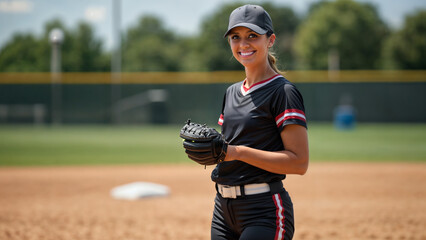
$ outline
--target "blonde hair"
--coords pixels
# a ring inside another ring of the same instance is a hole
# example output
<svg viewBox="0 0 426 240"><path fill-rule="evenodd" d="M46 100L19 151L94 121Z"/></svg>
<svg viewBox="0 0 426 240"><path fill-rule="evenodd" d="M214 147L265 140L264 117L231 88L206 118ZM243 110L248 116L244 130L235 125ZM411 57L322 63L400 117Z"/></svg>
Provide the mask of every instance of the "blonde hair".
<svg viewBox="0 0 426 240"><path fill-rule="evenodd" d="M278 68L276 63L277 61L277 59L274 53L270 50L268 54L268 60L269 64L275 72L279 73L280 75L281 73L281 72Z"/></svg>
<svg viewBox="0 0 426 240"><path fill-rule="evenodd" d="M281 71L278 69L277 64L277 57L276 57L274 52L273 52L270 47L268 50L268 62L269 64L276 73L281 74ZM269 31L266 33L267 37L270 37L273 33Z"/></svg>

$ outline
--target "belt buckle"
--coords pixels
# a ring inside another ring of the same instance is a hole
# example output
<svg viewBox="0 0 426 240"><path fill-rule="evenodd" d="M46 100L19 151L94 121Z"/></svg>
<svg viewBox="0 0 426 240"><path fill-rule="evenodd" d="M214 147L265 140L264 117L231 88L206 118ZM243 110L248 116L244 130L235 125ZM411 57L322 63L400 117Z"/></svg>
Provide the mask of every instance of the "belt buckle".
<svg viewBox="0 0 426 240"><path fill-rule="evenodd" d="M236 199L237 197L236 187L234 186L222 186L221 189L222 189L221 194L223 198L231 198Z"/></svg>

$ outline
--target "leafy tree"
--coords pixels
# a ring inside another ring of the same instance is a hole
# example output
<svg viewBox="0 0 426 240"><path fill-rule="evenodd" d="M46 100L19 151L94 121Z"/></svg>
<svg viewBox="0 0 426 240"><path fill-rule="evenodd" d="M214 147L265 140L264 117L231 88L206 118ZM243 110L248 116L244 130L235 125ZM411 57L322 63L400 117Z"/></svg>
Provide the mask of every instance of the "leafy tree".
<svg viewBox="0 0 426 240"><path fill-rule="evenodd" d="M44 32L42 36L38 38L30 34L16 34L0 51L0 71L9 72L15 71L20 72L46 72L50 71L51 47L49 41L49 34L52 29L57 28L61 29L64 33L64 41L61 46L62 56L62 71L67 72L105 71L109 70L109 58L107 54L103 53L102 46L102 42L94 37L94 33L92 27L86 23L81 22L75 30L68 30L58 18L45 23Z"/></svg>
<svg viewBox="0 0 426 240"><path fill-rule="evenodd" d="M426 11L422 10L410 15L406 16L404 23L403 28L392 35L387 41L384 48L384 56L385 68L410 69L426 69Z"/></svg>
<svg viewBox="0 0 426 240"><path fill-rule="evenodd" d="M381 47L388 32L387 27L380 18L374 6L367 4L360 3L350 0L339 0L332 2L322 2L313 6L310 10L310 14L302 24L298 30L295 42L295 50L298 57L299 68L318 69L328 69L328 60L330 52L337 52L339 56L339 64L341 69L372 69L380 67L380 61Z"/></svg>
<svg viewBox="0 0 426 240"><path fill-rule="evenodd" d="M5 45L4 45L0 51L0 71L5 72L46 72L50 71L50 63L51 49L48 36L51 29L58 28L64 31L65 39L69 38L67 31L61 21L57 19L46 22L43 36L39 38L31 34L15 34L13 38Z"/></svg>
<svg viewBox="0 0 426 240"><path fill-rule="evenodd" d="M125 36L123 51L123 71L176 71L179 69L180 63L181 50L178 44L178 40L174 33L165 29L163 22L158 18L154 16L145 16L140 19L138 24L134 27L129 28Z"/></svg>
<svg viewBox="0 0 426 240"><path fill-rule="evenodd" d="M67 29L60 20L55 19L46 23L42 41L49 43L49 34L52 29L57 28L61 29L64 33L64 41L61 46L62 54L62 71L67 72L79 72L102 71L108 71L110 62L109 57L103 52L102 45L102 41L94 36L94 30L88 23L80 22L75 29ZM49 47L49 62L50 60L50 44Z"/></svg>
<svg viewBox="0 0 426 240"><path fill-rule="evenodd" d="M277 66L283 70L295 69L295 58L293 49L294 41L295 34L300 22L299 18L291 8L283 6L279 7L269 3L263 4L262 5L268 12L273 20L274 30L277 37L274 46L273 50L274 50L278 59Z"/></svg>
<svg viewBox="0 0 426 240"><path fill-rule="evenodd" d="M64 59L63 70L69 72L74 72L79 71L79 72L102 71L108 71L109 67L110 61L106 55L104 55L102 48L102 42L94 37L94 32L91 26L86 23L80 22L75 30L71 31L71 35L75 36L69 39L69 45L66 45L67 49L64 45Z"/></svg>
<svg viewBox="0 0 426 240"><path fill-rule="evenodd" d="M0 72L27 72L48 71L49 65L46 61L46 54L43 50L44 48L43 43L30 34L15 34L10 41L6 43L0 51Z"/></svg>
<svg viewBox="0 0 426 240"><path fill-rule="evenodd" d="M197 64L199 68L194 70L208 71L215 70L229 70L242 69L241 65L233 59L228 42L226 40L223 36L227 29L229 16L233 9L243 4L237 3L232 4L225 4L217 11L205 18L201 25L200 35L194 43L193 48L195 61L187 65Z"/></svg>

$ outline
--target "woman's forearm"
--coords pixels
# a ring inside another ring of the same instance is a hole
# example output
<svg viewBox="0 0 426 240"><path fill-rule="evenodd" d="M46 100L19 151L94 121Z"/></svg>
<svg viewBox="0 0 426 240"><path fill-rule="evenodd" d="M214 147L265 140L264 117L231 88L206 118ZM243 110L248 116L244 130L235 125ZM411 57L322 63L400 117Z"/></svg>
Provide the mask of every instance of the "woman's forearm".
<svg viewBox="0 0 426 240"><path fill-rule="evenodd" d="M297 154L291 151L287 150L279 151L275 152L267 151L260 150L244 146L228 146L228 155L225 160L228 161L237 160L245 162L249 164L265 170L271 172L279 174L298 174L302 175L305 174L308 168L309 160L308 154L301 153Z"/></svg>

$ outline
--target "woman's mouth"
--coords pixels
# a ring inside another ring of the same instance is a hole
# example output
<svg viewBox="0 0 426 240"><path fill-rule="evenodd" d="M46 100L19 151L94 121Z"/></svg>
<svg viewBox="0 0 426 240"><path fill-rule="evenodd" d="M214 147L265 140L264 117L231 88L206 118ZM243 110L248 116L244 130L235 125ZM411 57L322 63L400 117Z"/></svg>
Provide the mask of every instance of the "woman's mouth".
<svg viewBox="0 0 426 240"><path fill-rule="evenodd" d="M239 52L239 54L243 57L247 57L252 55L256 52L255 51L252 51L248 52Z"/></svg>

